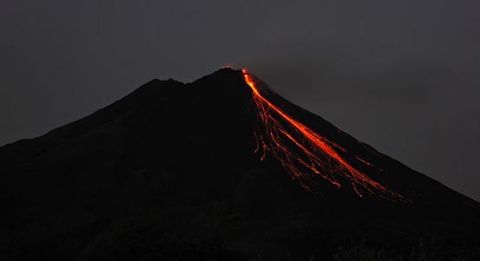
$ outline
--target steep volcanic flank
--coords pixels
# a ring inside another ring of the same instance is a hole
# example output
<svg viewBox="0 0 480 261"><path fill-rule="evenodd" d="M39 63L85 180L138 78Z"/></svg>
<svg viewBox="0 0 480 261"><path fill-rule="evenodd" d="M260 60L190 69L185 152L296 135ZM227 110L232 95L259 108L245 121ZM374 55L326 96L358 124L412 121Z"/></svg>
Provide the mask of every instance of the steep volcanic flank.
<svg viewBox="0 0 480 261"><path fill-rule="evenodd" d="M191 83L153 80L122 99L80 120L54 130L38 138L18 141L0 148L0 202L5 209L1 218L0 257L13 260L241 260L262 257L269 259L309 260L312 256L328 260L333 260L343 243L358 239L367 244L391 251L411 251L420 239L434 238L436 251L451 259L460 251L468 258L476 258L479 243L478 228L480 209L478 203L407 167L348 135L321 118L289 102L273 92L265 83L246 71L223 69Z"/></svg>
<svg viewBox="0 0 480 261"><path fill-rule="evenodd" d="M261 126L257 127L257 137L257 147L255 152L262 153L261 160L265 158L267 153L272 154L297 181L307 190L311 190L313 179L317 174L338 188L343 187L340 179L350 183L357 195L364 198L364 193L373 194L377 192L384 194L389 194L392 198L407 201L404 197L388 190L382 185L354 167L336 151L347 152L343 147L323 137L304 124L294 119L283 110L281 105L274 104L267 96L272 96L271 90L262 87L255 81L253 75L242 69L245 81L252 90L254 100L257 107ZM369 167L374 165L355 155L355 159Z"/></svg>

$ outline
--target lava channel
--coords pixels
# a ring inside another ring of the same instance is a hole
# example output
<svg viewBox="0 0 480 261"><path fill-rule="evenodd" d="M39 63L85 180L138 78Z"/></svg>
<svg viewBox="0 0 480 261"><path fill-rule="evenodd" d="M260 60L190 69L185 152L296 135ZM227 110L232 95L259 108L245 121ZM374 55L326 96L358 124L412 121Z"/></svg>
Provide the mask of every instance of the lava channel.
<svg viewBox="0 0 480 261"><path fill-rule="evenodd" d="M284 168L305 190L313 192L313 186L316 182L316 177L320 177L334 185L335 187L340 188L346 183L351 185L353 191L361 198L370 195L377 195L398 201L408 202L409 200L398 194L389 190L384 186L353 166L336 151L347 151L339 145L325 138L304 124L293 118L279 106L267 98L268 96L263 89L259 87L254 76L243 68L242 72L245 81L253 93L252 97L257 108L260 127L256 134L257 146L255 152L260 154L260 160L264 160L267 154L271 155L279 161ZM372 167L373 165L357 156L360 163Z"/></svg>

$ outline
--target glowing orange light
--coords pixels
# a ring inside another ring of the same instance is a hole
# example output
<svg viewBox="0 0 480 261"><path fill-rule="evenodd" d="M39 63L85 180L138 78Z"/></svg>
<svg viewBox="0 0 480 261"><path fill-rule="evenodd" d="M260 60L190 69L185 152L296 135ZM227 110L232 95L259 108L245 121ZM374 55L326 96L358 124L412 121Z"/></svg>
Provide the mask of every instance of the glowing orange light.
<svg viewBox="0 0 480 261"><path fill-rule="evenodd" d="M350 184L354 192L360 197L378 192L403 201L407 201L404 197L389 190L382 185L354 167L335 150L347 151L339 145L323 137L305 125L291 117L282 109L269 100L262 92L266 92L256 84L253 76L243 69L244 80L253 92L253 99L258 109L259 119L262 129L256 133L257 143L256 153L260 153L263 161L268 153L278 160L292 177L299 182L304 189L311 191L315 176L320 176L340 189L344 183ZM363 164L373 166L372 164L360 158L355 156Z"/></svg>

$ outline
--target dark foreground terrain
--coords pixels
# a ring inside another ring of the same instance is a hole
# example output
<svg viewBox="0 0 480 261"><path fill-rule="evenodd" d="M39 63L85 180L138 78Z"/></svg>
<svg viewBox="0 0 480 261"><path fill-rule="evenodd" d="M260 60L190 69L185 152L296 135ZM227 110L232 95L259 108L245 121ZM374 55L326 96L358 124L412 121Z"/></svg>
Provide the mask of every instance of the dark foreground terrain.
<svg viewBox="0 0 480 261"><path fill-rule="evenodd" d="M251 92L239 70L223 69L187 85L170 79L166 81L153 80L122 99L89 116L34 139L19 141L0 148L0 202L2 207L0 238L0 260L313 260L480 260L480 204L415 171L345 134L326 121L278 97L286 110L319 133L347 149L341 154L348 159L354 153L374 164L381 172L367 168L361 169L390 189L408 198L411 203L399 203L372 195L361 199L348 188L339 189L322 182L314 193L303 190L274 158L268 157L262 162L254 152L257 115Z"/></svg>

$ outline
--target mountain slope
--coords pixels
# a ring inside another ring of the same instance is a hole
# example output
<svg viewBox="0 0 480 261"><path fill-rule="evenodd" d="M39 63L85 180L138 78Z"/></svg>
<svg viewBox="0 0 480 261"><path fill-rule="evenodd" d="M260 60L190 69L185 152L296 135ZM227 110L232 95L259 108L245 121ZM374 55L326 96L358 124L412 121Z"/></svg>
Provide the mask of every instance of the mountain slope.
<svg viewBox="0 0 480 261"><path fill-rule="evenodd" d="M359 237L375 245L385 246L386 242L397 249L407 249L420 238L434 237L445 245L461 241L463 245L445 249L442 244L442 255L449 257L476 245L480 210L478 203L380 153L343 132L321 118L291 103L270 91L269 97L291 115L320 135L344 148L340 154L353 165L387 188L408 198L410 203L399 203L373 195L360 199L352 189L345 186L340 189L320 179L314 192L305 191L289 174L275 157L267 156L262 162L255 152L257 140L254 134L258 129L258 109L241 71L223 69L191 83L153 80L122 99L88 116L35 139L19 141L0 148L1 201L6 213L2 218L1 252L13 260L76 260L225 259L241 259L258 255L278 259L290 256L299 259L314 255L332 259L339 242ZM354 157L359 157L375 165L375 170L360 164Z"/></svg>

